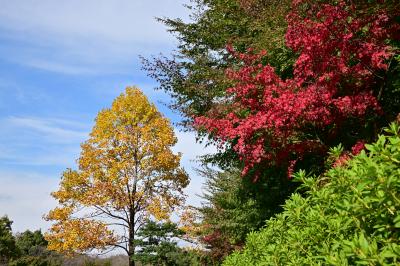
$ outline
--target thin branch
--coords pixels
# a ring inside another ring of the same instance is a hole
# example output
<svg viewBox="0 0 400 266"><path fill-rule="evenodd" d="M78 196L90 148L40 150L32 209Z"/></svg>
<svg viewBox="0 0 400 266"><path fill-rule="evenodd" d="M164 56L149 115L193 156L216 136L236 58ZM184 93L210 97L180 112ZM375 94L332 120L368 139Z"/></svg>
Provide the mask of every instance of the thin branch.
<svg viewBox="0 0 400 266"><path fill-rule="evenodd" d="M125 228L128 228L129 230L129 226L125 224L121 223L108 223L107 225L111 226L114 225L121 226Z"/></svg>
<svg viewBox="0 0 400 266"><path fill-rule="evenodd" d="M129 221L125 218L121 216L119 216L115 214L111 213L112 212L99 206L93 206L100 211L101 211L105 214L113 218L125 221L127 223L129 223Z"/></svg>

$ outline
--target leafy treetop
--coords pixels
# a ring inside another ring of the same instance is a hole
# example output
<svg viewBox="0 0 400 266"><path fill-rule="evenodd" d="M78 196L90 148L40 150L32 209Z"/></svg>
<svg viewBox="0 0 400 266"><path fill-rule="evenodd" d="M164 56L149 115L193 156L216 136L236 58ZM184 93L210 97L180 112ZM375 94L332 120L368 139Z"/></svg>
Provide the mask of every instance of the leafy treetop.
<svg viewBox="0 0 400 266"><path fill-rule="evenodd" d="M174 208L182 204L184 200L183 188L187 186L189 181L186 173L180 166L180 154L174 154L170 149L177 141L169 121L159 113L154 105L149 103L145 95L138 88L127 88L125 92L117 97L110 108L102 110L98 115L89 139L81 145L82 149L81 155L78 161L79 169L75 170L68 169L63 173L59 190L52 194L58 201L60 206L49 212L47 219L55 221L46 237L50 249L70 254L86 252L95 249L105 249L109 247L123 248L132 259L135 251L135 235L148 218L153 217L159 220L168 219ZM117 226L122 229L116 231Z"/></svg>
<svg viewBox="0 0 400 266"><path fill-rule="evenodd" d="M394 65L399 64L396 60L398 51L394 43L399 40L399 33L400 26L396 20L398 13L384 4L377 3L371 4L362 3L355 6L352 2L340 1L336 3L317 3L306 1L293 1L291 13L287 16L288 26L286 37L286 45L298 54L292 78L282 79L271 65L262 65L262 59L267 52L258 53L238 53L228 45L228 50L235 57L242 61L242 66L236 69L229 69L227 74L236 84L226 90L226 97L222 99L206 115L195 117L195 124L199 129L207 131L217 141L223 144L230 143L244 165L243 175L253 170L256 180L260 171L257 167L272 167L282 165L287 168L289 177L298 162L313 154L323 158L330 146L339 140L350 146L354 145L359 141L371 139L374 132L370 127L379 122L380 116L384 114L391 118L398 113L400 104L390 110L381 104L383 97L392 97L387 82L392 61Z"/></svg>

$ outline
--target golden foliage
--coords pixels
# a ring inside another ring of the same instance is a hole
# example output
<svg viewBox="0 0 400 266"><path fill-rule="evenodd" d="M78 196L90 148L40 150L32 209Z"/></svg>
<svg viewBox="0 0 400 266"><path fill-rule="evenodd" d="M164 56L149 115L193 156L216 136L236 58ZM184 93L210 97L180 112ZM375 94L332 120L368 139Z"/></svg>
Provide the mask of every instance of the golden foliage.
<svg viewBox="0 0 400 266"><path fill-rule="evenodd" d="M64 220L63 223L57 224L52 227L51 233L45 233L45 239L49 242L48 249L51 250L61 251L65 254L71 256L77 253L80 253L94 249L101 249L114 244L118 241L117 240L112 231L108 229L106 224L94 220L74 219Z"/></svg>
<svg viewBox="0 0 400 266"><path fill-rule="evenodd" d="M48 214L47 219L56 221L45 238L49 241L49 248L61 252L69 253L74 252L81 252L95 248L103 248L116 244L125 239L113 230L110 221L114 219L131 231L135 229L144 218L153 217L160 220L167 219L176 206L182 205L184 199L183 188L187 186L189 181L187 174L180 166L181 154L174 154L170 149L177 141L169 121L159 113L154 105L149 103L146 97L138 88L127 88L126 92L117 97L110 108L102 110L97 117L89 139L80 146L82 150L78 162L78 170L67 169L63 174L59 190L51 194L61 205Z"/></svg>
<svg viewBox="0 0 400 266"><path fill-rule="evenodd" d="M201 212L200 214L199 210L194 207L190 206L186 206L183 210L180 215L180 229L184 231L186 235L187 238L192 240L192 241L196 242L197 238L199 238L204 230L204 224L200 221L202 221Z"/></svg>

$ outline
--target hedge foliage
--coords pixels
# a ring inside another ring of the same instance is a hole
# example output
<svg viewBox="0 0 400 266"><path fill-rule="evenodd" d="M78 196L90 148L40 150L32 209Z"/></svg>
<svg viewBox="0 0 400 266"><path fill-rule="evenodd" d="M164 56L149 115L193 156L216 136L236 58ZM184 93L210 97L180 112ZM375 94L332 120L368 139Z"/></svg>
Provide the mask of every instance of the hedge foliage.
<svg viewBox="0 0 400 266"><path fill-rule="evenodd" d="M240 252L234 253L225 260L223 265L355 265L400 265L400 126L396 123L392 123L384 135L380 135L378 141L371 145L366 145L366 150L349 160L343 165L332 168L324 174L318 177L307 176L302 170L295 177L303 182L303 187L307 192L293 194L286 202L284 206L284 211L268 221L265 227L261 231L250 233L247 238L245 248Z"/></svg>

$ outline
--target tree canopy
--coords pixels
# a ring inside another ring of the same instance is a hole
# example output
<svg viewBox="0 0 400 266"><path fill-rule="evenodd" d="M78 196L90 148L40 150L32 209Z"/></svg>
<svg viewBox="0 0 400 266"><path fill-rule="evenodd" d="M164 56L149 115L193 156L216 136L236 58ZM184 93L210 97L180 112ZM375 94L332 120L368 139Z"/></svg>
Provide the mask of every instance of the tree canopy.
<svg viewBox="0 0 400 266"><path fill-rule="evenodd" d="M159 84L159 88L172 96L171 108L178 110L183 117L183 125L190 128L194 116L202 115L210 109L219 98L225 94L226 87L232 84L225 76L225 70L241 63L229 56L226 50L227 44L231 44L239 51L245 52L250 47L259 50L267 48L270 52L269 57L270 62L279 69L282 75L290 75L292 53L284 45L284 35L286 28L285 16L290 7L290 0L254 0L248 1L226 0L194 0L187 6L191 21L184 21L179 18L160 18L159 20L167 26L169 31L177 38L179 43L175 53L170 56L161 56L150 59L144 59L143 67Z"/></svg>
<svg viewBox="0 0 400 266"><path fill-rule="evenodd" d="M236 85L226 88L226 95L205 115L195 117L195 124L199 130L205 129L217 142L222 142L232 148L244 164L243 175L250 173L255 180L265 168L280 166L286 167L289 177L298 164L304 168L307 163L301 163L311 157L314 170L318 167L318 160L322 164L328 148L342 142L348 150L359 141L371 141L376 135L376 128L394 119L400 109L400 105L388 107L386 103L394 94L393 84L386 81L393 76L393 65L397 65L398 50L396 44L399 26L396 20L396 13L386 3L356 4L344 1L337 3L313 3L313 1L293 1L292 8L287 17L288 27L286 34L286 45L298 55L294 65L293 77L283 79L270 64L263 64L263 57L266 52L256 53L250 52L238 53L230 46L228 50L243 63L236 69L228 69L227 76L233 80Z"/></svg>
<svg viewBox="0 0 400 266"><path fill-rule="evenodd" d="M15 238L12 233L12 227L11 229L12 221L6 216L4 216L0 218L0 264L7 263L10 259L15 258L18 254L18 250L16 245Z"/></svg>
<svg viewBox="0 0 400 266"><path fill-rule="evenodd" d="M186 173L180 166L180 154L174 154L170 149L177 141L169 121L159 113L154 105L149 103L145 95L138 88L127 88L125 92L115 99L111 108L103 109L97 116L95 125L88 140L82 144L82 151L78 161L78 170L69 169L63 172L59 190L51 194L61 205L48 213L47 219L55 221L46 237L49 242L49 249L69 254L88 252L94 249L105 250L111 247L116 247L124 249L131 259L129 264L134 266L135 240L136 234L146 220L152 217L159 220L168 219L174 208L182 204L184 200L183 188L187 186L189 181Z"/></svg>

